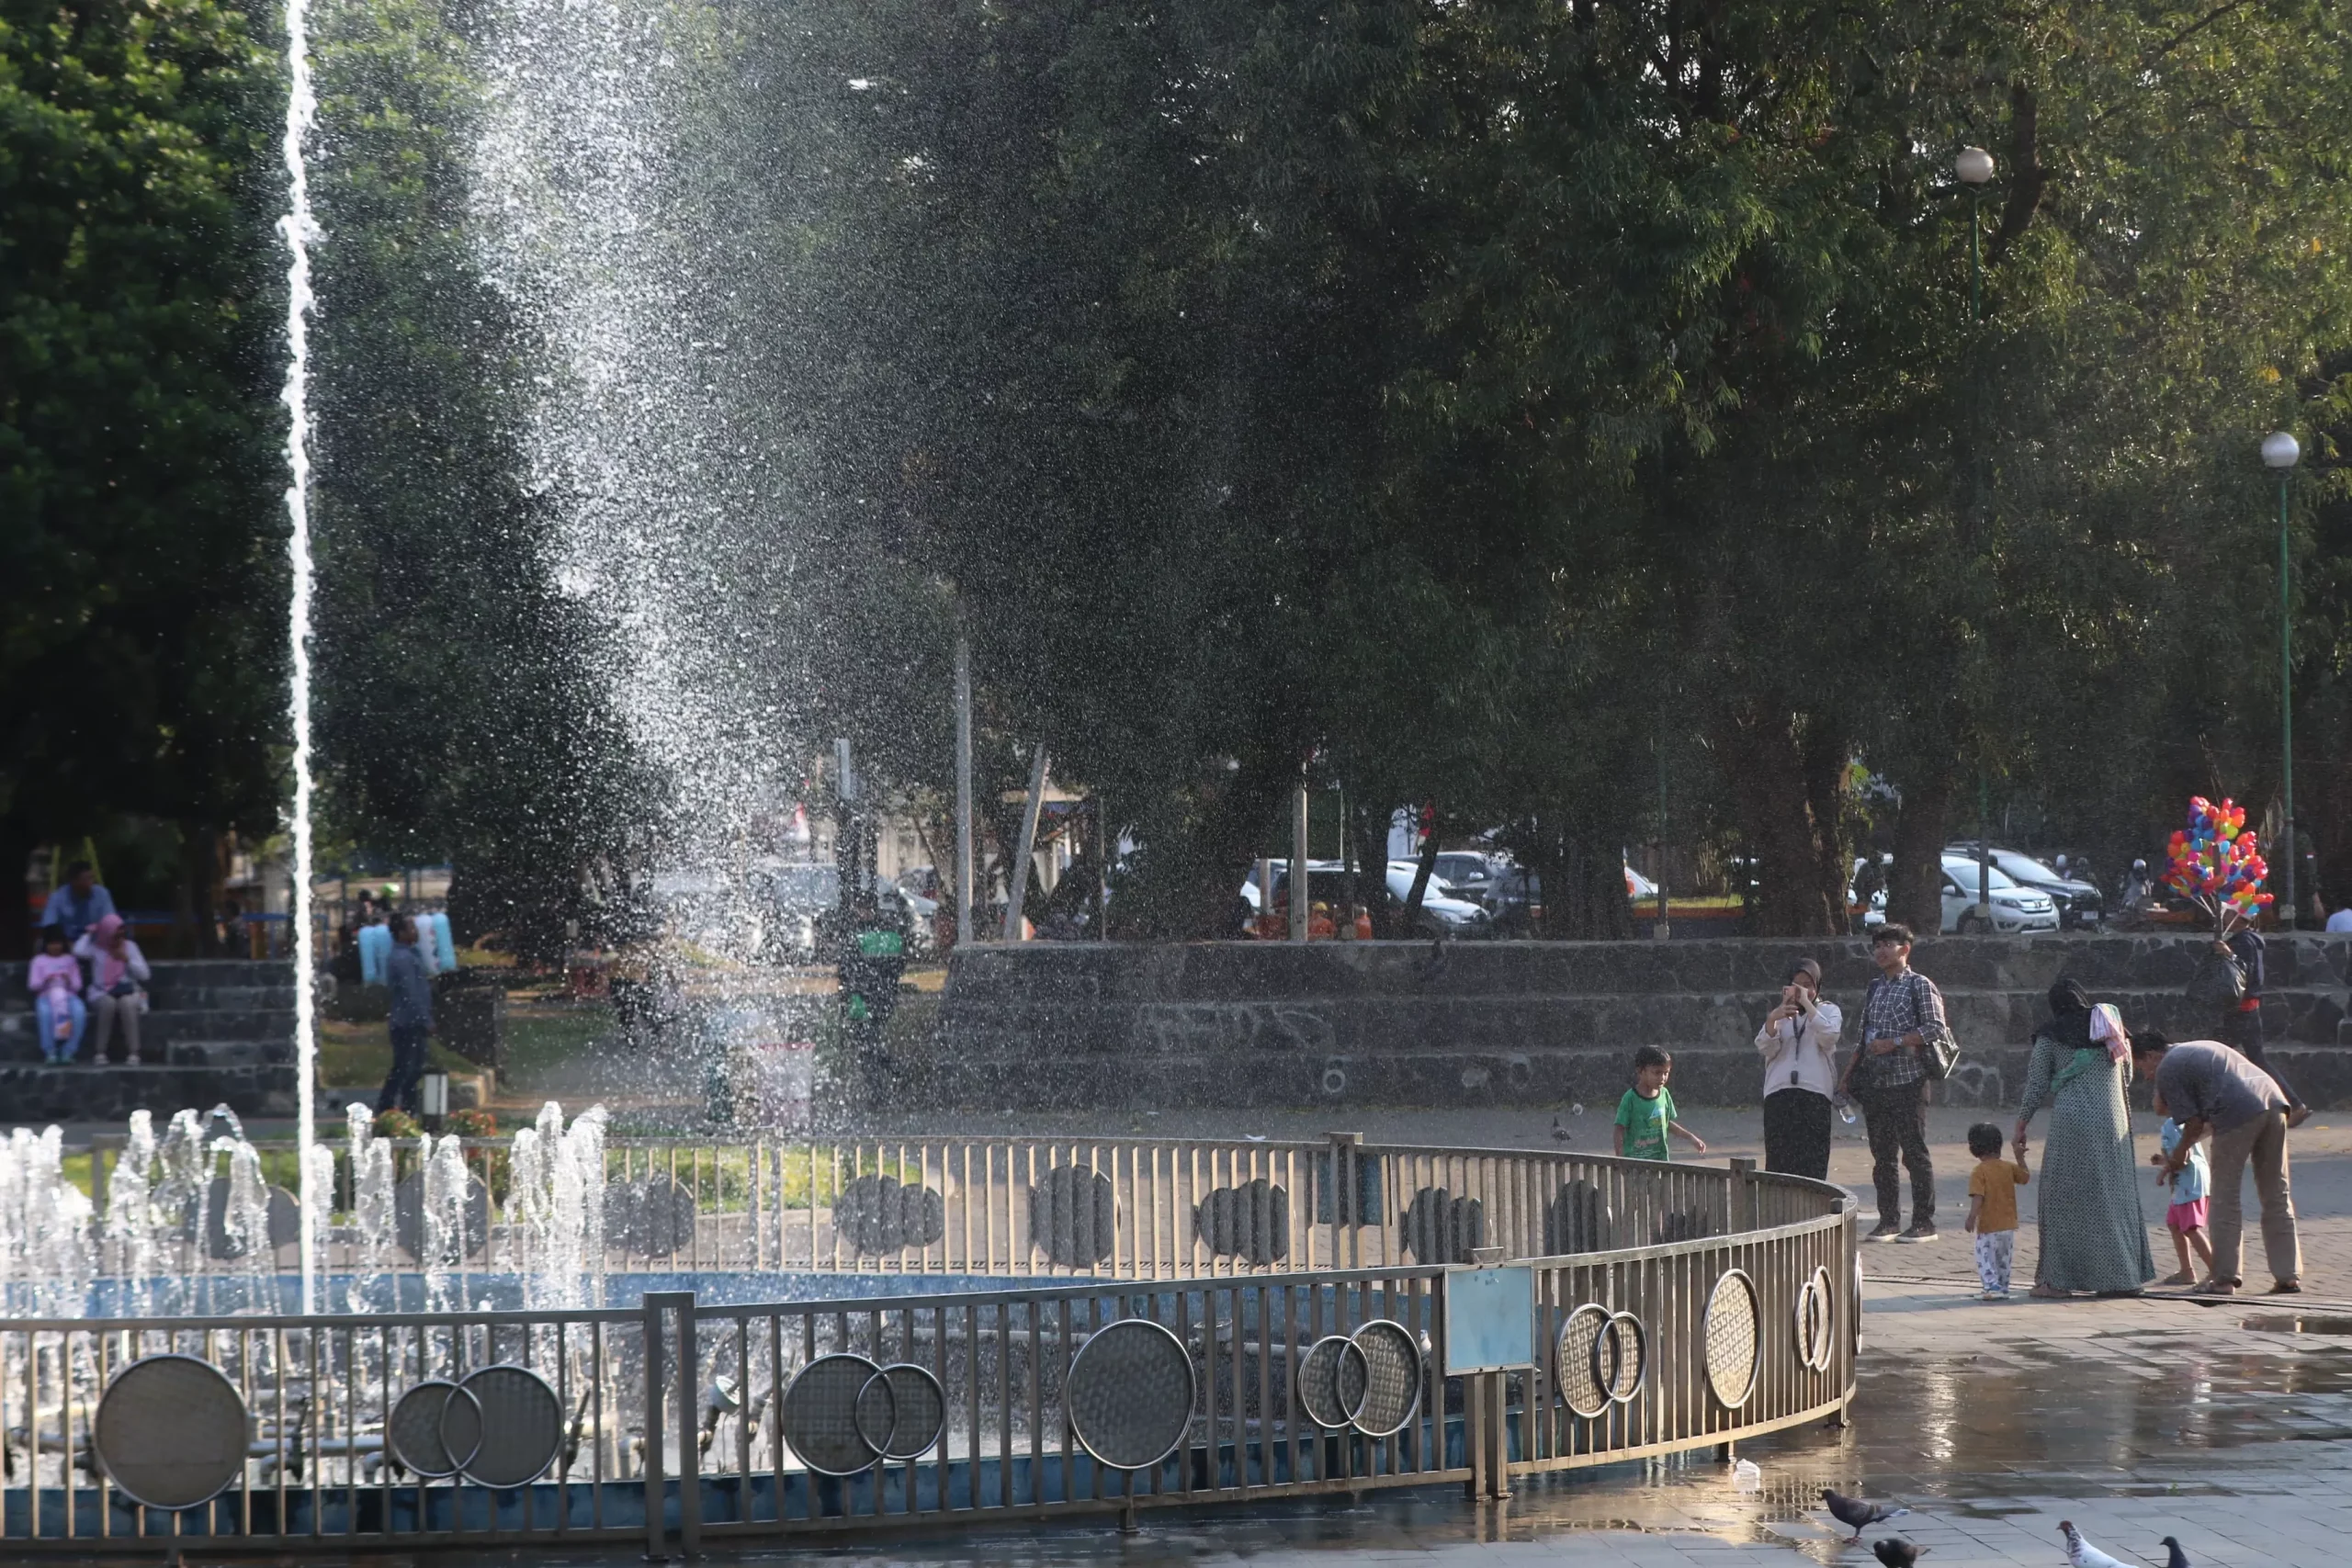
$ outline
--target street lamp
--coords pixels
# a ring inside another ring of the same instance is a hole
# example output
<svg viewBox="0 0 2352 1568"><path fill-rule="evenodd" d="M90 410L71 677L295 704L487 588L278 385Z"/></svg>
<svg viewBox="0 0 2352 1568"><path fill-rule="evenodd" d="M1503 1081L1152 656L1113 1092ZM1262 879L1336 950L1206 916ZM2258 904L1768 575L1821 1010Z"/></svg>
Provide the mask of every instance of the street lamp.
<svg viewBox="0 0 2352 1568"><path fill-rule="evenodd" d="M2295 869L2297 852L2292 773L2290 573L2289 522L2289 488L2290 472L2301 457L2300 443L2290 432L2275 431L2263 439L2260 448L2263 462L2278 475L2278 545L2279 558L2281 751L2284 828L2284 898L2278 911L2279 926L2290 931L2297 927Z"/></svg>
<svg viewBox="0 0 2352 1568"><path fill-rule="evenodd" d="M1963 146L1955 156L1953 167L1956 177L1968 187L1971 203L1971 300L1973 327L1982 325L1981 190L1995 175L1996 164L1991 154L1980 146ZM1989 895L1990 870L1988 781L1980 766L1979 790L1977 919L1981 931L1992 931L1992 914ZM1973 493L1972 506L1982 524L1981 434L1972 437L1970 452Z"/></svg>
<svg viewBox="0 0 2352 1568"><path fill-rule="evenodd" d="M1996 171L1995 159L1984 149L1971 145L1961 149L1954 160L1954 175L1969 188L1971 203L1972 321L1981 321L1981 243L1979 212L1983 187L1992 179Z"/></svg>

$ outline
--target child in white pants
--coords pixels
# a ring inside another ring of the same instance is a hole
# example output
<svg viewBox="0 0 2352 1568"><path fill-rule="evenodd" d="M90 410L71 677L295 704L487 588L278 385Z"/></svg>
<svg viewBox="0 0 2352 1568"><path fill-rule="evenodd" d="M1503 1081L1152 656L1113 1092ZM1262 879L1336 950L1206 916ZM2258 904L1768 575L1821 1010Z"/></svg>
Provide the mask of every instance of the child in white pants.
<svg viewBox="0 0 2352 1568"><path fill-rule="evenodd" d="M1968 1145L1977 1162L1970 1179L1970 1203L1965 1228L1975 1236L1975 1258L1982 1287L1980 1300L2004 1301L2009 1296L2018 1217L2017 1188L2030 1182L2031 1174L2021 1159L2014 1162L2002 1158L2002 1134L1997 1125L1979 1122L1969 1130Z"/></svg>

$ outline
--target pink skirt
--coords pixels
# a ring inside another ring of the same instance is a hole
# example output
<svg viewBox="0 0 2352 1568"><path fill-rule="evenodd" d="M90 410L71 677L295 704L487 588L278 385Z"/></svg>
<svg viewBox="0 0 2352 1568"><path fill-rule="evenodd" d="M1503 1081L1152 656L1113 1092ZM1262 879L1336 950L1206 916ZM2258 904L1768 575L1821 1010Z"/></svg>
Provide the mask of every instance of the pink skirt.
<svg viewBox="0 0 2352 1568"><path fill-rule="evenodd" d="M2200 1198L2188 1201L2172 1203L2167 1207L2165 1222L2169 1229L2183 1233L2207 1227L2210 1198Z"/></svg>

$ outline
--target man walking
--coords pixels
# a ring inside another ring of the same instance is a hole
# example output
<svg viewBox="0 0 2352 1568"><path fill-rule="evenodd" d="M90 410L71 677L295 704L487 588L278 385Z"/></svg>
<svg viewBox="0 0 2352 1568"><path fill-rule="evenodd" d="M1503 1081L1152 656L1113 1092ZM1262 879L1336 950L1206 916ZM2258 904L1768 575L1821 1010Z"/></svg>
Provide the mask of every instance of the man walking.
<svg viewBox="0 0 2352 1568"><path fill-rule="evenodd" d="M1951 1037L1940 996L1933 983L1909 967L1914 935L1906 926L1889 922L1875 932L1871 953L1882 974L1872 981L1862 1005L1857 1051L1849 1063L1841 1085L1858 1103L1866 1120L1881 1222L1867 1239L1925 1242L1936 1240L1934 1173L1924 1125L1927 1051L1949 1044ZM1911 1227L1901 1229L1901 1184L1897 1156L1912 1179Z"/></svg>
<svg viewBox="0 0 2352 1568"><path fill-rule="evenodd" d="M396 1108L415 1114L418 1085L427 1062L427 1041L432 1023L432 991L413 919L403 914L394 916L390 924L391 945L386 964L392 1063L376 1107L379 1114Z"/></svg>
<svg viewBox="0 0 2352 1568"><path fill-rule="evenodd" d="M2167 1181L2184 1166L2199 1140L2211 1131L2210 1226L2213 1276L2201 1289L2210 1293L2233 1294L2243 1287L2242 1175L2250 1159L2260 1202L2266 1258L2275 1280L2270 1294L2300 1294L2301 1253L2290 1188L2288 1148L2289 1100L2273 1077L2235 1050L2216 1042L2186 1042L2174 1045L2154 1032L2132 1037L2135 1071L2153 1079L2156 1100L2182 1132L2161 1173Z"/></svg>

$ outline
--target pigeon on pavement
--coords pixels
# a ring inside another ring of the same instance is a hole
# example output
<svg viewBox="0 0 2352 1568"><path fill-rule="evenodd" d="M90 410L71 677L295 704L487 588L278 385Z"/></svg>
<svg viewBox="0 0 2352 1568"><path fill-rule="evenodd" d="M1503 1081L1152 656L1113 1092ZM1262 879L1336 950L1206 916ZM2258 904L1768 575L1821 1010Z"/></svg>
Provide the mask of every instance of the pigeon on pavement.
<svg viewBox="0 0 2352 1568"><path fill-rule="evenodd" d="M2070 1520L2062 1520L2058 1528L2065 1539L2067 1560L2072 1568L2132 1568L2127 1564L2090 1544Z"/></svg>
<svg viewBox="0 0 2352 1568"><path fill-rule="evenodd" d="M1862 1499L1846 1496L1826 1487L1821 1489L1821 1495L1827 1509L1834 1517L1855 1529L1854 1540L1859 1540L1863 1529L1868 1526L1907 1515L1911 1511L1904 1506L1890 1510Z"/></svg>
<svg viewBox="0 0 2352 1568"><path fill-rule="evenodd" d="M1917 1559L1933 1549L1917 1547L1903 1537L1891 1536L1873 1542L1873 1554L1885 1568L1913 1568Z"/></svg>
<svg viewBox="0 0 2352 1568"><path fill-rule="evenodd" d="M2161 1543L2168 1549L2169 1555L2165 1568L2190 1568L2190 1561L2182 1546L2175 1537L2168 1536L2162 1539Z"/></svg>

